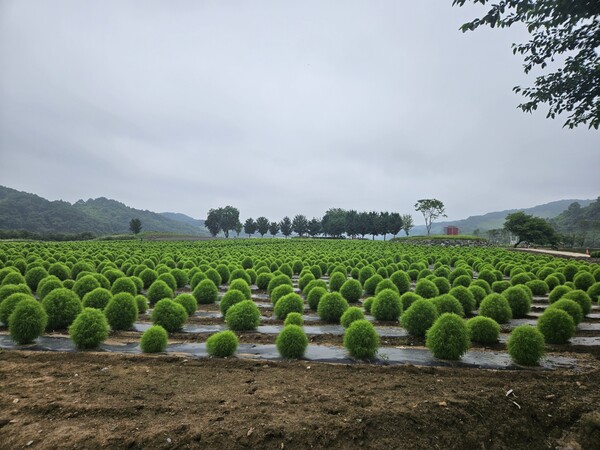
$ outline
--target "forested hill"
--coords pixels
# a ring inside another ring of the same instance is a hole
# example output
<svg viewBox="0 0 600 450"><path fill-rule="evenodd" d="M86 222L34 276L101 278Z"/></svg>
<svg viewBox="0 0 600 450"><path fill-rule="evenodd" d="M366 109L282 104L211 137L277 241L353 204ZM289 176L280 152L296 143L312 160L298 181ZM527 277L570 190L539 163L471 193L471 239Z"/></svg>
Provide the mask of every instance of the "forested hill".
<svg viewBox="0 0 600 450"><path fill-rule="evenodd" d="M198 225L177 220L150 211L131 208L120 202L104 198L90 199L86 201L80 200L74 204L63 201L49 201L36 195L0 186L0 230L25 230L37 233L82 233L89 232L99 235L129 233L129 223L132 218L140 218L144 231L166 232L170 233L200 235L208 235L206 229Z"/></svg>
<svg viewBox="0 0 600 450"><path fill-rule="evenodd" d="M523 209L513 209L496 212L491 212L483 215L471 216L465 219L455 221L435 222L432 227L431 234L442 234L445 226L452 225L457 226L462 234L471 234L478 228L482 233L490 230L503 228L504 221L507 215L514 212L521 211L534 216L549 219L555 218L568 209L571 204L575 202L579 203L582 208L589 205L594 200L588 200L567 199L552 202ZM426 234L425 226L415 226L412 234L418 235L422 234Z"/></svg>

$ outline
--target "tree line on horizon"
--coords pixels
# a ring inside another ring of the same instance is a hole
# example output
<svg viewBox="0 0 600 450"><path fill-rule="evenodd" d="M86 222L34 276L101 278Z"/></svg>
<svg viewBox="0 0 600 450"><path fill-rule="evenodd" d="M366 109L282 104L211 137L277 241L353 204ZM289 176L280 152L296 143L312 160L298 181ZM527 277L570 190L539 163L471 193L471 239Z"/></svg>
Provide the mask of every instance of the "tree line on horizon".
<svg viewBox="0 0 600 450"><path fill-rule="evenodd" d="M370 235L374 240L376 236L383 236L385 240L389 234L395 237L402 231L408 236L414 225L412 216L408 214L403 215L397 212L386 212L346 210L339 208L330 208L321 219L315 217L308 219L305 215L299 214L291 218L287 216L279 221L271 221L266 216L261 216L255 219L249 217L242 223L239 218L239 210L231 205L226 207L209 210L205 224L211 235L216 236L222 232L227 239L232 231L239 237L242 232L249 237L258 234L262 237L269 234L274 237L281 234L287 238L294 233L301 237L308 236L312 237L323 236L339 238L345 235L354 238Z"/></svg>

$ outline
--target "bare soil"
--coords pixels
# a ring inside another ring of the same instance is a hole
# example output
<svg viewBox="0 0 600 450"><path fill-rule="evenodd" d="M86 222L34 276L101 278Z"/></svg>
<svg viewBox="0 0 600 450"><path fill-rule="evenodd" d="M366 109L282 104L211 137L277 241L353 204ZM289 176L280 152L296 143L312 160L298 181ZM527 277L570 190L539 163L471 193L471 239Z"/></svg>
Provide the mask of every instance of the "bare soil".
<svg viewBox="0 0 600 450"><path fill-rule="evenodd" d="M196 359L180 356L125 355L89 352L72 353L0 351L0 448L224 448L298 449L315 448L467 448L497 449L600 448L600 391L597 387L600 371L598 367L584 371L547 371L541 370L501 371L403 366L334 365L304 361L281 361L273 362L233 359Z"/></svg>

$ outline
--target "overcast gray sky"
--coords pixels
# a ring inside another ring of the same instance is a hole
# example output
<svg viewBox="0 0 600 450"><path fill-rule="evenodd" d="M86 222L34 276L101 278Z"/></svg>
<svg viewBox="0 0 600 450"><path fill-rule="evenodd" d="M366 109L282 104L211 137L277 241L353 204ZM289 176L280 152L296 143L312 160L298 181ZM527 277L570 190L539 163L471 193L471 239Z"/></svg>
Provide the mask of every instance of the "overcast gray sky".
<svg viewBox="0 0 600 450"><path fill-rule="evenodd" d="M497 210L525 207L566 198L596 198L599 194L600 132L562 129L565 117L548 121L543 110L529 116L516 108L521 98L510 88L533 83L522 71L522 59L512 54L510 44L528 37L521 29L485 30L462 34L458 26L481 13L482 8L452 8L452 0L402 1L124 1L0 0L0 184L55 200L73 201L103 196L116 199L138 209L181 212L202 219L209 209L230 204L240 209L242 219L264 215L273 220L298 213L319 217L330 207L411 213L417 223L423 222L412 207L417 199L436 197L444 202L450 220Z"/></svg>

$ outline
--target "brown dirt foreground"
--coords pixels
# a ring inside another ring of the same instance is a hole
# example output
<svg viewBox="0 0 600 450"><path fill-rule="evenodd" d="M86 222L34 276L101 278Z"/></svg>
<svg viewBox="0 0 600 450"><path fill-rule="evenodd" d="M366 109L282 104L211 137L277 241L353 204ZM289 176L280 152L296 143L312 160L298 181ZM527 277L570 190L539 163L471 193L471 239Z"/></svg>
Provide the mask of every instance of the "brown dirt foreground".
<svg viewBox="0 0 600 450"><path fill-rule="evenodd" d="M344 365L317 364L306 361L276 361L193 359L177 356L124 355L86 352L67 353L0 351L0 447L4 449L31 448L244 448L277 449L338 448L529 448L600 448L600 390L598 386L600 370L578 371L500 371L402 366Z"/></svg>

